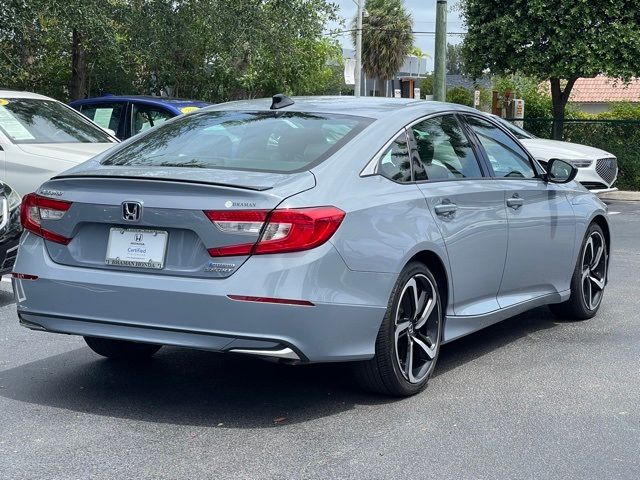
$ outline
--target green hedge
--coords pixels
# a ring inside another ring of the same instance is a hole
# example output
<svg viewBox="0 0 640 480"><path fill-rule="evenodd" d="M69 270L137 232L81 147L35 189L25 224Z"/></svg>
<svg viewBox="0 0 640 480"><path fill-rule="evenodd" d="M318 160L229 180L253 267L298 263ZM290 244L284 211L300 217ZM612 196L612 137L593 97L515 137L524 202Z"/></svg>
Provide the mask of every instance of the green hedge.
<svg viewBox="0 0 640 480"><path fill-rule="evenodd" d="M571 119L565 121L563 139L567 141L596 147L611 153L618 158L619 175L615 186L622 190L640 190L640 120L583 120ZM524 119L524 128L535 135L542 138L551 138L552 119Z"/></svg>

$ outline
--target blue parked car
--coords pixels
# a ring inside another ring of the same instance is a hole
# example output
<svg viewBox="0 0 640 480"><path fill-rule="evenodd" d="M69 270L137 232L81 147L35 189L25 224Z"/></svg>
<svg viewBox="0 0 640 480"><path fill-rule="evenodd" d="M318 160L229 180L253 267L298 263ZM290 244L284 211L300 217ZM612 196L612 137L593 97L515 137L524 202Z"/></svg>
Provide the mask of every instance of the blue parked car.
<svg viewBox="0 0 640 480"><path fill-rule="evenodd" d="M104 95L104 96L73 101L69 105L83 114L105 129L111 129L119 139L123 140L156 126L171 118L211 105L210 103L194 100L136 95L126 96Z"/></svg>

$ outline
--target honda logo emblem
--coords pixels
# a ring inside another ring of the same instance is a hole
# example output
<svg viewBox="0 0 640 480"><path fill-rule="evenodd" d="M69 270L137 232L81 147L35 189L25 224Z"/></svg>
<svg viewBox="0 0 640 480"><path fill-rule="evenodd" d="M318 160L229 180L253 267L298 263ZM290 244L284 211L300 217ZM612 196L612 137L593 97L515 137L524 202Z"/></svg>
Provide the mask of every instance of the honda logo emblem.
<svg viewBox="0 0 640 480"><path fill-rule="evenodd" d="M143 235L141 234L135 234L134 237L134 241L137 242L141 242L143 239Z"/></svg>
<svg viewBox="0 0 640 480"><path fill-rule="evenodd" d="M137 202L122 202L122 216L125 221L135 222L140 220L142 213L142 207L141 203Z"/></svg>

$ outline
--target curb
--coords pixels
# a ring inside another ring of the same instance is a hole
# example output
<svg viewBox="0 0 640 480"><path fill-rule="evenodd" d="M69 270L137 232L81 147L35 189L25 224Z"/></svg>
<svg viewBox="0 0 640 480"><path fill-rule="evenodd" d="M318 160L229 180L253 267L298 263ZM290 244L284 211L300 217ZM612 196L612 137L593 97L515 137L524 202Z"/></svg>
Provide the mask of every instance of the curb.
<svg viewBox="0 0 640 480"><path fill-rule="evenodd" d="M640 201L640 192L636 191L617 191L605 193L598 195L600 199L607 200L611 200L634 201Z"/></svg>

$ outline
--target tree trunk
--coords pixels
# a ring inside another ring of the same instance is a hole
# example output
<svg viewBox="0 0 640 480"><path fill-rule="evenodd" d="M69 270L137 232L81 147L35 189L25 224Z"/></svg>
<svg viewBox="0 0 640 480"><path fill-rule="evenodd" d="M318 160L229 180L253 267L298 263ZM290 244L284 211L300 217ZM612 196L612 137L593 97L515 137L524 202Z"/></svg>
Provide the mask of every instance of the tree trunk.
<svg viewBox="0 0 640 480"><path fill-rule="evenodd" d="M87 89L87 72L86 53L83 42L84 38L83 34L74 28L72 35L72 65L71 88L70 94L71 96L71 100L81 99L86 97Z"/></svg>
<svg viewBox="0 0 640 480"><path fill-rule="evenodd" d="M552 138L556 140L562 140L564 123L565 108L574 84L578 77L573 77L569 78L564 89L561 88L560 78L554 77L550 79L552 103L553 115L554 118L552 132Z"/></svg>

